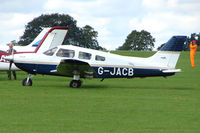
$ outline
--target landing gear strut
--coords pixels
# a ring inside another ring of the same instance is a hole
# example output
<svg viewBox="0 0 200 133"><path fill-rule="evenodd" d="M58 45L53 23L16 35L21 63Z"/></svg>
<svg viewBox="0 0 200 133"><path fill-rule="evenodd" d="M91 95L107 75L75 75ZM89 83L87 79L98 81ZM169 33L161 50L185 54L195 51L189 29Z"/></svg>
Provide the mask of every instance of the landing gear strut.
<svg viewBox="0 0 200 133"><path fill-rule="evenodd" d="M23 80L22 83L23 86L32 86L32 80L31 79L32 75L30 74L28 74L28 77Z"/></svg>
<svg viewBox="0 0 200 133"><path fill-rule="evenodd" d="M70 83L70 87L73 88L79 88L80 87L82 83L80 79L80 75L74 75L73 77L74 81L73 79Z"/></svg>

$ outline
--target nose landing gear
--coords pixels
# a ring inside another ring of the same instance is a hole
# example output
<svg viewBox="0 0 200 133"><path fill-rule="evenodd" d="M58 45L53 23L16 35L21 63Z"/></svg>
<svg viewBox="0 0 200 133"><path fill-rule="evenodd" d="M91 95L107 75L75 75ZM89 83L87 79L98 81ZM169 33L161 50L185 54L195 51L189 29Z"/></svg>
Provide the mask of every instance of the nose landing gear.
<svg viewBox="0 0 200 133"><path fill-rule="evenodd" d="M28 77L23 80L22 83L23 86L32 86L32 80L31 79L32 75L30 74L28 74Z"/></svg>

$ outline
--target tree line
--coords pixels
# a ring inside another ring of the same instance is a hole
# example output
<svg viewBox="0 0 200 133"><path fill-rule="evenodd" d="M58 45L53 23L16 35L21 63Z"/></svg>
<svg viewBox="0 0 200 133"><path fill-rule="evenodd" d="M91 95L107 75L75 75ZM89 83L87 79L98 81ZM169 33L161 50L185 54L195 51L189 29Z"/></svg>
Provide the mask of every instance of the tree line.
<svg viewBox="0 0 200 133"><path fill-rule="evenodd" d="M20 38L19 42L14 42L20 45L26 45L31 43L38 34L42 31L44 27L64 26L68 26L69 30L67 34L67 38L64 39L63 44L68 44L82 47L100 50L105 50L105 48L101 47L98 42L97 40L98 34L98 32L94 30L94 28L88 25L86 25L83 27L78 27L77 25L77 21L72 17L66 14L61 14L55 13L53 14L43 14L40 16L35 18L25 26L25 30L23 35ZM117 48L117 50L138 50L136 51L145 50L152 51L154 47L155 39L149 32L144 30L140 31L133 30L127 37L122 45ZM200 33L193 33L187 38L186 45L184 46L184 50L189 50L189 43L196 38L197 42L197 44L200 44ZM156 49L159 50L164 44L161 45L161 46Z"/></svg>
<svg viewBox="0 0 200 133"><path fill-rule="evenodd" d="M40 16L36 18L35 18L25 26L25 30L23 35L21 36L19 41L18 44L22 45L26 45L32 42L37 35L44 29L42 28L49 27L60 26L64 26L69 28L67 35L68 36L64 39L63 44L68 44L82 47L95 49L99 50L103 50L103 49L99 44L97 40L98 34L98 32L94 30L94 28L88 25L86 25L83 27L78 27L77 25L77 21L72 18L71 16L64 14L60 14L54 13L56 14L43 14Z"/></svg>

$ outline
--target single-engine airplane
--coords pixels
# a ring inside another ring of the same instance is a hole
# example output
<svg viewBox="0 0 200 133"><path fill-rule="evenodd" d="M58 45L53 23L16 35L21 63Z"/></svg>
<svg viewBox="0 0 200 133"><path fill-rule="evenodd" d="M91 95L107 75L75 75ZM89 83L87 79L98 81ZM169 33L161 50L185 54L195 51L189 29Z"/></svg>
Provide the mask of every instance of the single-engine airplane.
<svg viewBox="0 0 200 133"><path fill-rule="evenodd" d="M51 48L56 46L61 45L65 37L68 30L68 28L66 27L53 27L51 28L44 28L40 33L33 41L33 42L26 46L14 46L15 51L17 51L12 54L32 53L41 53ZM7 46L1 46L0 49L0 71L20 70L16 66L11 64L12 62L7 61L3 58L9 55L7 52L7 50L10 48Z"/></svg>
<svg viewBox="0 0 200 133"><path fill-rule="evenodd" d="M16 54L13 59L13 56L6 57L6 60L10 60L14 61L15 65L19 68L29 73L27 78L22 81L23 86L31 86L32 84L31 75L39 74L48 75L55 75L60 76L73 77L73 79L70 83L70 87L75 88L80 87L82 83L80 78L88 78L90 79L95 78L99 78L103 80L105 78L126 78L145 77L162 76L164 77L173 75L177 72L181 72L181 69L175 69L176 64L183 46L187 36L173 36L161 49L152 56L147 58L131 57L118 55L100 51L89 49L68 45L58 46L48 50L43 53L38 53Z"/></svg>

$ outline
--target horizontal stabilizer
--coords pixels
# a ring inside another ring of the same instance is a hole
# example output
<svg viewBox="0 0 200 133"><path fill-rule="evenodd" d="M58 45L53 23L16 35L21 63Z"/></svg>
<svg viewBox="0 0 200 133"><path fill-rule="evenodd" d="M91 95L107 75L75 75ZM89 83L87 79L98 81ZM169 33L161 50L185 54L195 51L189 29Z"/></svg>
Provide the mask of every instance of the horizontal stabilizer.
<svg viewBox="0 0 200 133"><path fill-rule="evenodd" d="M172 73L181 72L181 69L167 69L169 70L164 70L161 72L166 73Z"/></svg>

